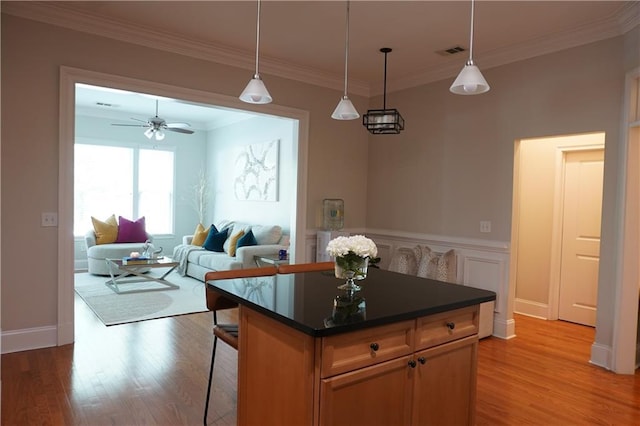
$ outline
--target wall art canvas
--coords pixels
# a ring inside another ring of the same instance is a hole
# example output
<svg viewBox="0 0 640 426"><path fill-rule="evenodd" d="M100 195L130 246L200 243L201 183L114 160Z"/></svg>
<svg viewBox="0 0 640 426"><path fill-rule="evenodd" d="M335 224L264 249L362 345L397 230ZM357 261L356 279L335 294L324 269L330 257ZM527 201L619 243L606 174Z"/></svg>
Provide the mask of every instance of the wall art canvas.
<svg viewBox="0 0 640 426"><path fill-rule="evenodd" d="M238 148L235 158L234 189L235 196L237 200L278 201L278 168L279 140L274 140L269 142L246 145Z"/></svg>

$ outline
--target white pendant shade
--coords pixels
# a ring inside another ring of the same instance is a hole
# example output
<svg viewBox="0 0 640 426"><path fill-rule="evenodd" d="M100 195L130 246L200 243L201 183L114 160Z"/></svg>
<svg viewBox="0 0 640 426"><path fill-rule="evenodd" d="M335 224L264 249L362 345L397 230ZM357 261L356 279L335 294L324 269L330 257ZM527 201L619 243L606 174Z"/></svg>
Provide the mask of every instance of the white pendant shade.
<svg viewBox="0 0 640 426"><path fill-rule="evenodd" d="M348 64L349 42L349 26L350 2L347 0L346 9L346 15L345 60L344 85L344 94L330 117L337 120L351 120L358 119L360 116L353 104L348 97Z"/></svg>
<svg viewBox="0 0 640 426"><path fill-rule="evenodd" d="M266 104L272 102L272 98L259 74L259 56L260 34L260 18L261 2L258 0L257 5L256 41L255 66L255 72L252 78L239 97L240 100L247 103L256 104Z"/></svg>
<svg viewBox="0 0 640 426"><path fill-rule="evenodd" d="M266 104L271 102L272 98L263 82L258 74L255 74L254 76L247 85L241 94L239 98L243 101L248 103L257 104Z"/></svg>
<svg viewBox="0 0 640 426"><path fill-rule="evenodd" d="M360 116L352 103L349 98L345 95L340 101L331 116L331 118L338 120L351 120L359 118Z"/></svg>
<svg viewBox="0 0 640 426"><path fill-rule="evenodd" d="M485 93L491 89L479 69L475 64L473 60L474 19L475 4L475 0L471 0L471 14L470 29L469 58L461 71L451 86L450 91L455 94L464 95L472 95Z"/></svg>
<svg viewBox="0 0 640 426"><path fill-rule="evenodd" d="M468 61L451 86L450 91L455 94L464 95L471 95L484 93L490 90L490 87L477 66L470 61Z"/></svg>

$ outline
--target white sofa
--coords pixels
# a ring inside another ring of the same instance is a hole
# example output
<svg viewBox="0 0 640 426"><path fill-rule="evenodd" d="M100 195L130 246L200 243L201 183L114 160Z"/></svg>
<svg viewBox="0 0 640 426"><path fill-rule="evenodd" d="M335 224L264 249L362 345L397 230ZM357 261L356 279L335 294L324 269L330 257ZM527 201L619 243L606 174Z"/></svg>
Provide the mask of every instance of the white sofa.
<svg viewBox="0 0 640 426"><path fill-rule="evenodd" d="M282 228L277 225L254 225L232 221L224 221L216 227L221 231L228 226L229 230L224 252L216 252L207 250L202 247L191 245L193 235L183 236L183 243L173 249L173 260L180 262L178 270L181 274L203 281L206 273L210 271L239 269L257 267L256 256L276 256L280 250L289 250L289 236L283 234ZM238 247L234 256L229 256L229 239L241 229L246 232L252 230L258 244L253 246Z"/></svg>
<svg viewBox="0 0 640 426"><path fill-rule="evenodd" d="M145 243L119 243L97 244L94 231L90 230L85 235L85 244L88 261L88 272L91 274L109 276L109 269L106 260L107 258L118 259L128 256L135 251L142 253ZM147 233L147 240L153 242L153 237Z"/></svg>

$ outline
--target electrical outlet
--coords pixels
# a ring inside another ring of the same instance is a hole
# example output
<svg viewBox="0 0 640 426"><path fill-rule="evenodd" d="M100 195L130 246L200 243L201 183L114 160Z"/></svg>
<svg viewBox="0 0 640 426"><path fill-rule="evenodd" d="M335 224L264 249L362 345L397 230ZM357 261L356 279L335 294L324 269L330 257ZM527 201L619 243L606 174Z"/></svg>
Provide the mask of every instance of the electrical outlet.
<svg viewBox="0 0 640 426"><path fill-rule="evenodd" d="M491 231L491 221L480 221L480 232L483 233L490 233Z"/></svg>
<svg viewBox="0 0 640 426"><path fill-rule="evenodd" d="M41 226L44 227L56 227L58 224L58 217L56 212L45 212L41 214Z"/></svg>

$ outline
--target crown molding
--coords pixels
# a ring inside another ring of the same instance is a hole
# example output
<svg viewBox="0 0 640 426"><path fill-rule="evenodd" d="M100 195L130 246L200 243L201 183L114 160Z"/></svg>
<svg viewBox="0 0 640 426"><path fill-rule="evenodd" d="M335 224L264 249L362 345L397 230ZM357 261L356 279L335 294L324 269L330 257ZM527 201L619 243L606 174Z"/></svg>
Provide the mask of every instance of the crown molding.
<svg viewBox="0 0 640 426"><path fill-rule="evenodd" d="M110 18L80 11L59 2L2 2L2 12L28 19L114 39L252 71L255 66L253 53L200 41L121 22ZM602 20L563 32L551 34L516 46L509 46L492 51L478 51L476 55L483 70L583 45L624 34L640 24L640 2L626 2L617 12ZM331 89L341 91L344 83L343 76L320 71L288 62L272 57L261 57L261 74L284 78ZM443 65L393 79L388 81L387 91L392 92L406 89L449 78L453 78L463 66L462 62L450 61ZM368 83L360 80L349 79L350 93L367 97L383 94L379 88L372 89Z"/></svg>
<svg viewBox="0 0 640 426"><path fill-rule="evenodd" d="M547 35L528 42L491 51L476 50L474 60L482 70L488 69L527 59L552 53L622 35L640 25L640 2L627 2L614 14L600 21L588 24L566 31ZM453 78L463 67L465 61L459 61L454 63L450 62L437 68L433 68L416 74L392 80L388 84L388 92L398 91L449 78ZM371 95L382 95L382 90L373 90Z"/></svg>
<svg viewBox="0 0 640 426"><path fill-rule="evenodd" d="M20 17L70 29L179 54L248 70L252 73L255 69L255 53L204 42L170 33L166 33L112 19L104 16L83 12L58 2L34 2L2 2L2 12ZM266 56L260 56L261 75L270 75L342 91L344 83L343 77ZM350 93L368 97L370 92L368 83L350 78L349 83Z"/></svg>

